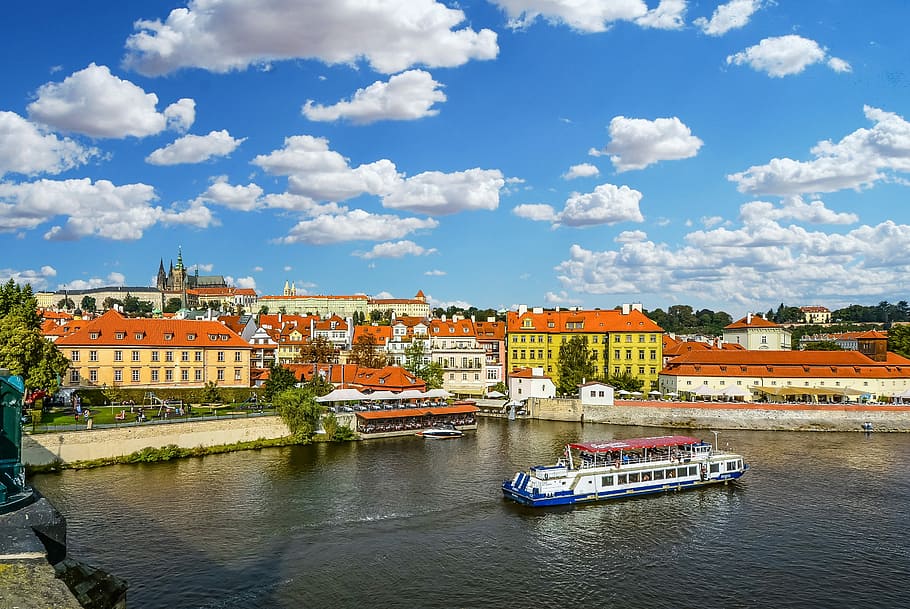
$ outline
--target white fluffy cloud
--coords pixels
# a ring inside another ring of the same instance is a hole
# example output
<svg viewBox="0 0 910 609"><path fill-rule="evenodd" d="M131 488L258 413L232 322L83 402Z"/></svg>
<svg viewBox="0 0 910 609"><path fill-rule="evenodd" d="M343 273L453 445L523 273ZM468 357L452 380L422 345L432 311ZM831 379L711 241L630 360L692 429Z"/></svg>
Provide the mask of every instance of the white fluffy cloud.
<svg viewBox="0 0 910 609"><path fill-rule="evenodd" d="M289 188L292 193L324 201L341 201L364 194L382 195L390 192L403 179L391 161L384 159L352 168L345 157L329 148L328 140L307 135L286 137L284 148L254 158L252 162L272 175L289 175Z"/></svg>
<svg viewBox="0 0 910 609"><path fill-rule="evenodd" d="M652 120L627 118L622 115L612 118L609 128L611 141L603 152L591 149L590 154L597 156L608 154L618 172L644 168L659 161L684 159L695 156L703 144L702 140L692 134L689 128L676 117Z"/></svg>
<svg viewBox="0 0 910 609"><path fill-rule="evenodd" d="M226 156L233 152L246 138L233 138L227 130L212 131L206 136L186 135L163 147L154 151L146 158L146 162L155 165L170 165L200 163L216 156Z"/></svg>
<svg viewBox="0 0 910 609"><path fill-rule="evenodd" d="M838 72L847 72L851 69L849 63L841 59L828 56L826 51L816 41L796 35L785 35L785 36L765 38L759 44L727 57L726 64L747 65L757 71L767 72L771 77L781 77L801 73L809 66L826 60L830 68Z"/></svg>
<svg viewBox="0 0 910 609"><path fill-rule="evenodd" d="M401 258L407 256L423 256L433 254L437 252L437 248L425 248L409 240L400 240L402 241L380 243L376 245L368 252L357 252L353 254L365 259L384 258Z"/></svg>
<svg viewBox="0 0 910 609"><path fill-rule="evenodd" d="M475 168L460 172L444 173L435 171L425 172L414 176L402 182L390 193L382 198L383 207L433 215L447 215L464 211L483 210L495 210L499 204L499 193L505 183L502 173L498 170L486 170Z"/></svg>
<svg viewBox="0 0 910 609"><path fill-rule="evenodd" d="M710 19L702 17L695 19L693 23L700 28L705 34L713 36L720 36L731 30L744 27L749 21L754 13L764 5L764 0L732 0L725 4L719 5L715 10Z"/></svg>
<svg viewBox="0 0 910 609"><path fill-rule="evenodd" d="M59 139L56 135L44 132L37 126L13 112L0 111L0 178L7 173L17 173L27 175L35 175L41 173L56 174L84 164L99 153L96 148L86 148L68 138Z"/></svg>
<svg viewBox="0 0 910 609"><path fill-rule="evenodd" d="M263 193L263 189L257 185L252 183L245 186L228 184L226 177L220 175L199 198L199 202L213 202L226 207L242 211L249 211L259 208L261 204L260 199Z"/></svg>
<svg viewBox="0 0 910 609"><path fill-rule="evenodd" d="M52 225L43 236L50 240L73 240L91 236L115 240L133 240L141 238L145 230L158 223L191 225L204 228L214 223L209 210L202 205L192 204L186 209L168 209L150 205L157 198L152 187L141 183L118 186L106 180L75 179L62 181L44 180L23 184L0 183L0 231L9 231L34 229L59 217L66 217L65 225Z"/></svg>
<svg viewBox="0 0 910 609"><path fill-rule="evenodd" d="M256 282L254 277L250 276L243 277L231 278L226 277L226 281L231 284L238 288L245 288L252 289L256 290Z"/></svg>
<svg viewBox="0 0 910 609"><path fill-rule="evenodd" d="M596 251L577 245L570 247L569 258L555 268L563 286L578 292L596 294L652 294L662 298L676 299L693 294L700 294L702 299L725 303L735 302L755 308L779 301L814 302L820 297L835 303L887 293L900 283L910 267L910 226L887 221L875 226L862 226L843 232L827 232L805 228L800 223L846 224L853 217L828 210L819 200L806 205L802 200L792 199L779 206L758 202L742 205L740 216L741 226L732 228L726 226L690 232L685 238L685 245L676 247L647 240L644 234L622 235L614 249ZM783 226L778 220L793 221Z"/></svg>
<svg viewBox="0 0 910 609"><path fill-rule="evenodd" d="M432 229L438 227L438 221L431 218L423 219L410 217L404 218L392 215L373 214L360 209L356 209L337 215L322 215L315 218L301 221L290 230L288 235L277 240L283 244L304 243L318 245L352 241L384 241L401 238L416 231Z"/></svg>
<svg viewBox="0 0 910 609"><path fill-rule="evenodd" d="M523 29L528 27L540 17L550 22L563 23L576 30L587 33L604 32L615 22L620 21L634 22L643 27L666 29L677 29L682 27L686 6L685 0L661 0L656 8L649 10L645 0L615 0L608 2L601 0L491 0L503 10L509 18L509 27L516 29Z"/></svg>
<svg viewBox="0 0 910 609"><path fill-rule="evenodd" d="M557 213L551 206L544 204L523 204L513 208L513 214L530 220L552 222L555 226L564 225L574 227L584 227L605 224L611 225L621 222L644 222L639 206L642 193L627 186L616 186L612 184L603 184L596 187L593 192L587 193L573 192L566 201L563 210Z"/></svg>
<svg viewBox="0 0 910 609"><path fill-rule="evenodd" d="M49 280L57 275L57 270L50 266L44 266L38 270L30 269L18 270L7 268L0 268L0 283L6 283L11 279L20 286L31 285L34 291L46 289Z"/></svg>
<svg viewBox="0 0 910 609"><path fill-rule="evenodd" d="M319 105L308 99L302 110L303 114L312 121L333 121L344 118L356 124L367 124L384 120L414 120L439 114L439 110L432 107L437 103L446 102L446 95L439 89L442 85L434 80L428 72L421 70L411 70L391 77L388 82L377 81L365 89L360 89L355 93L350 101L341 101L333 105L327 106Z"/></svg>
<svg viewBox="0 0 910 609"><path fill-rule="evenodd" d="M125 285L125 277L122 273L116 272L112 272L106 278L94 277L87 280L81 279L72 280L64 284L59 284L57 289L84 290L110 286L121 286ZM76 304L80 304L78 301Z"/></svg>
<svg viewBox="0 0 910 609"><path fill-rule="evenodd" d="M836 143L828 140L820 142L809 151L815 158L809 161L799 161L786 158L774 158L767 165L754 166L742 172L729 175L728 179L736 183L739 192L784 195L831 192L843 189L868 187L879 181L886 179L889 171L910 172L910 124L900 115L865 105L864 110L865 117L875 124L871 129L860 128Z"/></svg>
<svg viewBox="0 0 910 609"><path fill-rule="evenodd" d="M127 40L126 65L146 75L161 75L185 67L197 67L216 72L244 69L251 65L286 59L311 58L330 64L353 63L363 58L376 70L383 73L396 73L418 64L434 67L455 67L474 59L494 59L498 53L496 33L488 29L476 31L468 27L456 29L465 19L464 13L434 0L333 0L330 11L325 3L284 0L190 0L188 7L173 9L166 20L141 20L136 23L137 32Z"/></svg>
<svg viewBox="0 0 910 609"><path fill-rule="evenodd" d="M120 79L112 74L107 66L99 66L93 63L84 69L74 73L59 83L47 83L37 90L37 99L27 106L30 119L62 131L79 133L98 138L108 138L143 137L159 133L169 127L182 132L191 126L195 118L194 101L186 98L180 100L160 113L156 110L159 98L153 93L147 93L141 88L129 81Z"/></svg>
<svg viewBox="0 0 910 609"><path fill-rule="evenodd" d="M438 277L445 276L448 274L444 271L436 269L424 272L424 275L427 276Z"/></svg>
<svg viewBox="0 0 910 609"><path fill-rule="evenodd" d="M594 165L587 163L583 163L570 167L568 171L562 175L563 179L568 180L585 177L591 177L599 175L599 169Z"/></svg>

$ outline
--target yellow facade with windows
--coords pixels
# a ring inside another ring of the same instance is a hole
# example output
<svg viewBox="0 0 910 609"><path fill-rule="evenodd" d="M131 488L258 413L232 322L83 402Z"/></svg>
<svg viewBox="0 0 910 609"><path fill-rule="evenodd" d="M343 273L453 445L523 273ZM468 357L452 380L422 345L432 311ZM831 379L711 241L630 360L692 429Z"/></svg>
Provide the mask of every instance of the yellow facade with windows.
<svg viewBox="0 0 910 609"><path fill-rule="evenodd" d="M541 309L523 310L509 313L507 343L508 370L539 367L558 384L559 349L574 336L582 336L586 341L591 362L594 366L594 377L600 379L627 373L643 382L644 392L656 388L662 360L662 329L644 315L640 309L625 305L621 310L567 310L545 311Z"/></svg>

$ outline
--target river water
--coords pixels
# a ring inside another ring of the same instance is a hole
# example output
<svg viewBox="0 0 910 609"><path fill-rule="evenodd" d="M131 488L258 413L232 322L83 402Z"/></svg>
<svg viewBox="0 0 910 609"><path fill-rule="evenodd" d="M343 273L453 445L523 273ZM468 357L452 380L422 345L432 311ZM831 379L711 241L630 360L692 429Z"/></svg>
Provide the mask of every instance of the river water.
<svg viewBox="0 0 910 609"><path fill-rule="evenodd" d="M31 482L67 516L70 554L129 580L129 607L206 609L275 608L621 607L625 608L738 607L910 607L910 476L910 436L898 434L845 434L724 431L719 444L744 455L752 468L737 484L573 508L531 509L502 500L500 482L528 465L554 462L566 442L657 435L675 430L571 423L480 419L478 430L454 441L423 440L416 437L242 452L149 465L119 466L36 476ZM712 442L710 431L684 432Z"/></svg>

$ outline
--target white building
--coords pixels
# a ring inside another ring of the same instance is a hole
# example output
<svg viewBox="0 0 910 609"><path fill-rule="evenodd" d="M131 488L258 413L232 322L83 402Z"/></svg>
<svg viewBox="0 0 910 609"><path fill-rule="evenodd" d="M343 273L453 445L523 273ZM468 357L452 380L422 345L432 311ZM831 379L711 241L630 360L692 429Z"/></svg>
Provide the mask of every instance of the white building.
<svg viewBox="0 0 910 609"><path fill-rule="evenodd" d="M791 334L789 330L773 322L766 320L760 316L749 313L747 316L726 326L723 331L723 341L728 344L737 344L751 351L785 351L791 349Z"/></svg>
<svg viewBox="0 0 910 609"><path fill-rule="evenodd" d="M508 379L509 395L512 401L523 401L529 398L556 398L556 387L551 378L544 374L544 368L538 368L526 368L518 370L513 370Z"/></svg>
<svg viewBox="0 0 910 609"><path fill-rule="evenodd" d="M595 381L579 385L579 397L582 405L605 405L610 406L614 405L614 388L606 383Z"/></svg>

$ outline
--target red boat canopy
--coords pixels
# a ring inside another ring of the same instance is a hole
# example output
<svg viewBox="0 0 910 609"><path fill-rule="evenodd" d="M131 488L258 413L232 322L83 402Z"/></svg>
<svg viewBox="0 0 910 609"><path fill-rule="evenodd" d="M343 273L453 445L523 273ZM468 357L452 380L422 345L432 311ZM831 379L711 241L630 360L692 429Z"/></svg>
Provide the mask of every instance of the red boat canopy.
<svg viewBox="0 0 910 609"><path fill-rule="evenodd" d="M599 453L633 449L654 448L697 444L701 442L699 439L685 436L667 436L636 438L623 440L614 440L606 442L575 443L568 445L572 448L592 453Z"/></svg>
<svg viewBox="0 0 910 609"><path fill-rule="evenodd" d="M480 409L472 404L458 404L453 406L409 408L390 410L364 411L358 411L354 413L357 417L365 419L412 418L433 415L449 415L475 413Z"/></svg>

